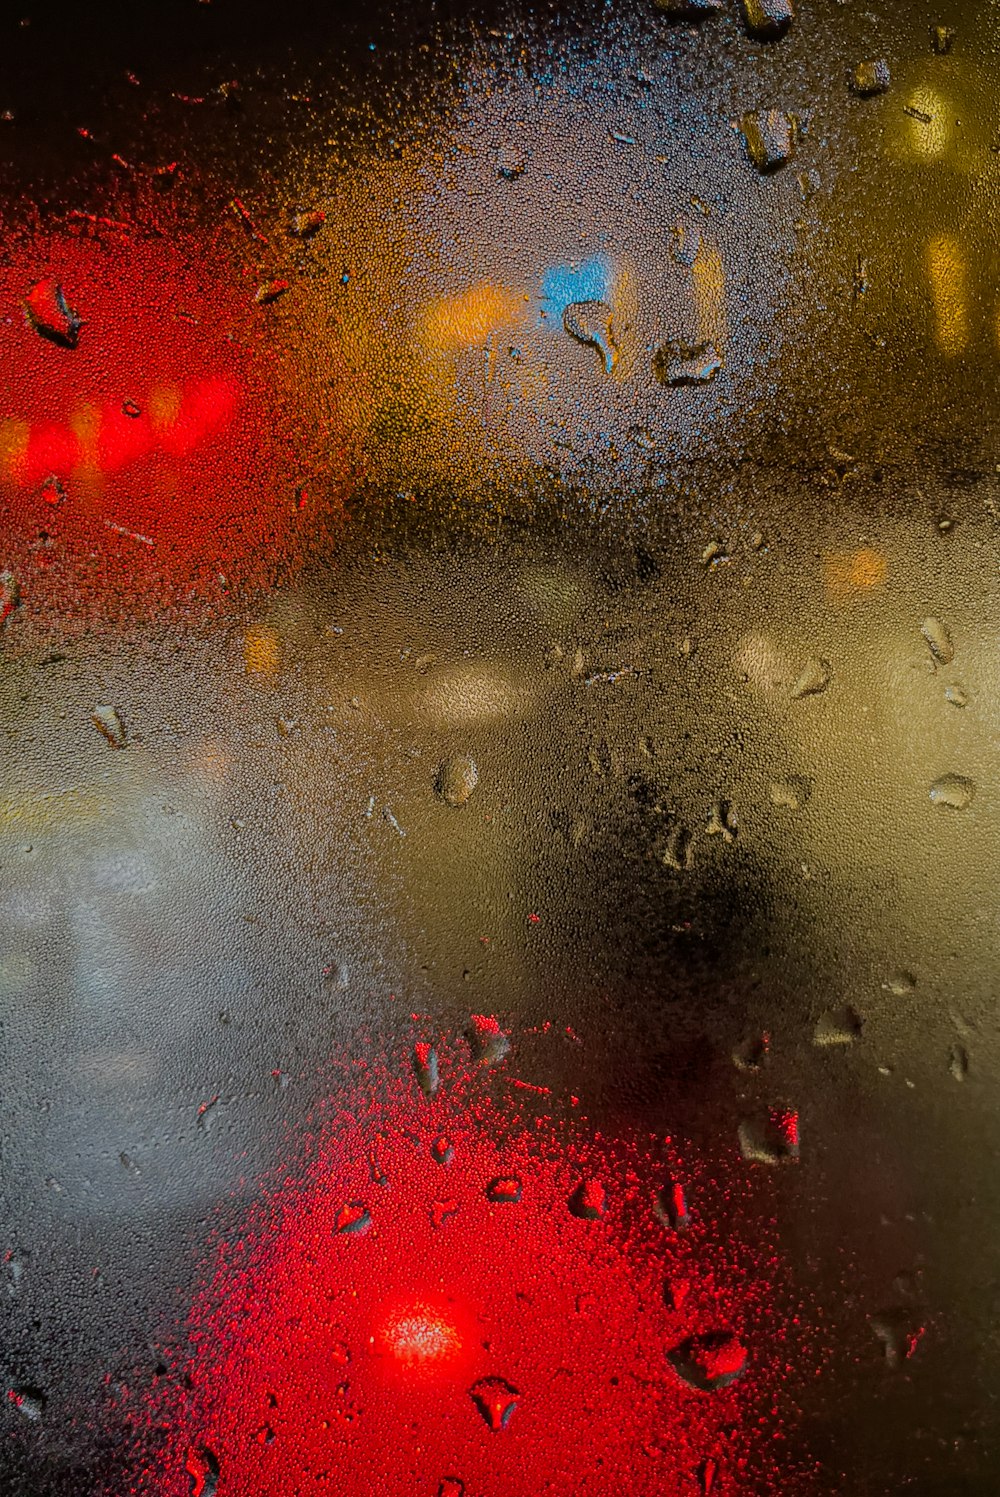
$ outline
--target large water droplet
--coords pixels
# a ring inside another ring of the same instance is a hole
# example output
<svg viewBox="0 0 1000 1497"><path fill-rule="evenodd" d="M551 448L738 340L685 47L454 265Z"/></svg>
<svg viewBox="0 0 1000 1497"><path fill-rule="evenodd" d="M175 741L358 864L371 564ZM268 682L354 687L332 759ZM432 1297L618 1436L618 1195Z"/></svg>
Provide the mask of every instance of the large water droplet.
<svg viewBox="0 0 1000 1497"><path fill-rule="evenodd" d="M654 1195L654 1213L664 1225L675 1231L681 1231L690 1224L690 1215L683 1185L675 1181L669 1183Z"/></svg>
<svg viewBox="0 0 1000 1497"><path fill-rule="evenodd" d="M794 775L782 780L772 782L769 788L769 797L773 805L793 811L799 811L811 797L813 785L811 779L805 776Z"/></svg>
<svg viewBox="0 0 1000 1497"><path fill-rule="evenodd" d="M434 786L437 795L447 804L452 807L464 806L477 786L479 778L477 767L473 759L467 756L456 756L442 762L438 769Z"/></svg>
<svg viewBox="0 0 1000 1497"><path fill-rule="evenodd" d="M849 1045L861 1036L863 1024L853 1007L847 1004L827 1010L821 1015L816 1024L814 1032L814 1044L823 1047Z"/></svg>
<svg viewBox="0 0 1000 1497"><path fill-rule="evenodd" d="M459 1212L460 1206L458 1201L454 1199L439 1201L433 1201L431 1208L431 1220L435 1229L440 1229Z"/></svg>
<svg viewBox="0 0 1000 1497"><path fill-rule="evenodd" d="M494 1432L498 1432L506 1428L516 1409L519 1396L518 1390L504 1378L493 1376L478 1379L469 1390L469 1394L488 1427Z"/></svg>
<svg viewBox="0 0 1000 1497"><path fill-rule="evenodd" d="M360 1235L366 1233L372 1225L372 1219L370 1213L362 1201L351 1201L342 1206L337 1212L335 1220L335 1229L338 1234L347 1234Z"/></svg>
<svg viewBox="0 0 1000 1497"><path fill-rule="evenodd" d="M794 156L796 145L796 124L791 116L776 109L746 112L740 119L739 126L745 142L748 156L752 164L762 173L774 172Z"/></svg>
<svg viewBox="0 0 1000 1497"><path fill-rule="evenodd" d="M431 1145L431 1154L434 1161L441 1165L449 1165L454 1155L454 1146L446 1136L440 1135L434 1139Z"/></svg>
<svg viewBox="0 0 1000 1497"><path fill-rule="evenodd" d="M964 687L957 683L953 683L946 686L944 693L946 700L955 707L963 708L967 705L968 699L968 695Z"/></svg>
<svg viewBox="0 0 1000 1497"><path fill-rule="evenodd" d="M595 348L600 353L605 373L610 374L614 369L618 359L618 349L612 330L612 309L602 301L573 302L565 308L563 315L563 325L566 332L579 342Z"/></svg>
<svg viewBox="0 0 1000 1497"><path fill-rule="evenodd" d="M11 1403L25 1419L34 1422L41 1421L47 1401L46 1396L42 1390L31 1386L20 1386L9 1390L8 1397Z"/></svg>
<svg viewBox="0 0 1000 1497"><path fill-rule="evenodd" d="M465 1497L465 1483L458 1477L445 1477L439 1483L437 1497Z"/></svg>
<svg viewBox="0 0 1000 1497"><path fill-rule="evenodd" d="M806 664L792 688L791 695L794 700L822 693L828 687L833 673L831 663L820 657L812 657Z"/></svg>
<svg viewBox="0 0 1000 1497"><path fill-rule="evenodd" d="M950 664L954 658L954 646L950 632L945 624L936 617L928 616L921 622L920 631L935 660L941 664Z"/></svg>
<svg viewBox="0 0 1000 1497"><path fill-rule="evenodd" d="M714 1391L730 1384L743 1375L747 1367L748 1357L746 1349L734 1334L727 1330L716 1330L687 1337L667 1353L667 1360L677 1375L690 1386L701 1391Z"/></svg>
<svg viewBox="0 0 1000 1497"><path fill-rule="evenodd" d="M891 82L889 64L883 59L871 59L859 62L854 70L852 81L852 88L860 97L869 97L884 93L888 90Z"/></svg>
<svg viewBox="0 0 1000 1497"><path fill-rule="evenodd" d="M955 1080L961 1082L966 1078L969 1068L969 1062L968 1053L963 1045L956 1045L951 1048L949 1058L949 1072Z"/></svg>
<svg viewBox="0 0 1000 1497"><path fill-rule="evenodd" d="M793 0L742 0L745 23L748 31L753 37L763 40L777 40L786 33L795 16Z"/></svg>
<svg viewBox="0 0 1000 1497"><path fill-rule="evenodd" d="M43 337L56 345L69 349L76 348L83 321L69 305L62 287L54 278L48 278L35 283L31 288L25 301L25 310L30 326Z"/></svg>
<svg viewBox="0 0 1000 1497"><path fill-rule="evenodd" d="M600 1180L592 1178L580 1181L568 1200L568 1208L575 1217L585 1220L595 1220L603 1216L606 1210L607 1202L606 1192Z"/></svg>
<svg viewBox="0 0 1000 1497"><path fill-rule="evenodd" d="M215 1454L207 1446L199 1445L189 1449L184 1467L190 1478L190 1497L216 1497L220 1473L220 1464Z"/></svg>
<svg viewBox="0 0 1000 1497"><path fill-rule="evenodd" d="M310 210L296 213L292 218L289 224L289 231L293 236L303 238L313 237L324 226L326 215L322 210Z"/></svg>
<svg viewBox="0 0 1000 1497"><path fill-rule="evenodd" d="M800 1151L799 1121L797 1112L789 1109L771 1109L764 1118L746 1119L740 1123L738 1131L740 1149L744 1159L773 1166L797 1159Z"/></svg>
<svg viewBox="0 0 1000 1497"><path fill-rule="evenodd" d="M946 25L934 25L931 29L931 41L933 51L939 55L946 55L950 52L957 33L957 29Z"/></svg>
<svg viewBox="0 0 1000 1497"><path fill-rule="evenodd" d="M903 996L912 993L917 984L916 977L910 972L904 969L896 969L882 986L896 996Z"/></svg>
<svg viewBox="0 0 1000 1497"><path fill-rule="evenodd" d="M933 805L959 810L967 808L974 799L976 788L973 780L958 774L950 773L940 777L932 783L928 794Z"/></svg>
<svg viewBox="0 0 1000 1497"><path fill-rule="evenodd" d="M713 380L724 365L721 356L713 343L705 342L693 344L677 340L666 340L654 353L652 363L654 375L661 385L673 387L707 384Z"/></svg>
<svg viewBox="0 0 1000 1497"><path fill-rule="evenodd" d="M493 1203L520 1203L522 1192L522 1181L516 1176L499 1176L490 1181L486 1188L486 1195L488 1200Z"/></svg>
<svg viewBox="0 0 1000 1497"><path fill-rule="evenodd" d="M113 749L121 749L127 744L127 732L120 714L115 707L108 705L97 705L92 714L92 721Z"/></svg>
<svg viewBox="0 0 1000 1497"><path fill-rule="evenodd" d="M414 1046L412 1061L414 1073L422 1092L429 1098L434 1098L439 1086L439 1066L437 1053L434 1047L428 1043L420 1042Z"/></svg>
<svg viewBox="0 0 1000 1497"><path fill-rule="evenodd" d="M895 1369L912 1356L925 1327L916 1320L912 1310L897 1307L893 1307L878 1312L870 1317L870 1323L873 1331L882 1344L886 1363L891 1368Z"/></svg>
<svg viewBox="0 0 1000 1497"><path fill-rule="evenodd" d="M510 1043L508 1035L502 1031L496 1018L492 1016L480 1015L472 1015L466 1033L474 1061L484 1067L489 1068L497 1065L505 1059L510 1049Z"/></svg>

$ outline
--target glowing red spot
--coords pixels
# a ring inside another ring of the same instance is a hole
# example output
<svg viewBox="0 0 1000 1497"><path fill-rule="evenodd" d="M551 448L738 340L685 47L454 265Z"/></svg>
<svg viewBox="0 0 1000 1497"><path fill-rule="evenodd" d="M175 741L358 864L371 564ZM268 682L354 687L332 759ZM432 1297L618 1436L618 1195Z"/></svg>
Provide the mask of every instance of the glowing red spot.
<svg viewBox="0 0 1000 1497"><path fill-rule="evenodd" d="M461 1339L455 1326L441 1313L428 1306L418 1305L400 1311L389 1321L384 1331L384 1341L394 1357L405 1366L438 1364L454 1356L461 1348Z"/></svg>

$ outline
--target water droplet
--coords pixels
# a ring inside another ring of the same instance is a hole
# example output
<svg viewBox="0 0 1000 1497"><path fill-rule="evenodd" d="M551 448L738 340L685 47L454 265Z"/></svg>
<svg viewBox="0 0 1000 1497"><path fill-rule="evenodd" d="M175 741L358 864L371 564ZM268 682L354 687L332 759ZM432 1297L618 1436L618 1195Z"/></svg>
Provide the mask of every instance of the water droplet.
<svg viewBox="0 0 1000 1497"><path fill-rule="evenodd" d="M191 1497L216 1497L217 1488L220 1474L220 1465L218 1459L210 1449L203 1445L189 1448L185 1464L185 1468L191 1480L190 1487Z"/></svg>
<svg viewBox="0 0 1000 1497"><path fill-rule="evenodd" d="M946 665L954 660L954 645L948 628L942 621L932 616L928 616L921 622L920 631L936 661Z"/></svg>
<svg viewBox="0 0 1000 1497"><path fill-rule="evenodd" d="M821 1015L816 1024L814 1032L814 1044L823 1047L849 1045L861 1036L863 1022L853 1008L847 1004L827 1010Z"/></svg>
<svg viewBox="0 0 1000 1497"><path fill-rule="evenodd" d="M765 40L776 40L785 34L792 22L795 14L793 0L742 0L745 23L748 31L755 38Z"/></svg>
<svg viewBox="0 0 1000 1497"><path fill-rule="evenodd" d="M698 22L718 13L722 7L722 0L655 0L656 8L665 14L670 21Z"/></svg>
<svg viewBox="0 0 1000 1497"><path fill-rule="evenodd" d="M950 1049L949 1064L949 1072L956 1081L963 1082L968 1073L969 1067L968 1054L964 1046L956 1045Z"/></svg>
<svg viewBox="0 0 1000 1497"><path fill-rule="evenodd" d="M579 342L595 348L601 356L605 373L612 374L618 359L618 348L612 332L612 309L602 301L573 302L565 308L563 315L563 325L566 332Z"/></svg>
<svg viewBox="0 0 1000 1497"><path fill-rule="evenodd" d="M690 1215L683 1185L678 1182L670 1182L654 1195L654 1213L659 1220L673 1231L681 1231L690 1224Z"/></svg>
<svg viewBox="0 0 1000 1497"><path fill-rule="evenodd" d="M714 1458L708 1457L700 1463L697 1470L697 1477L700 1490L704 1497L709 1497L718 1490L718 1484L720 1469L718 1462Z"/></svg>
<svg viewBox="0 0 1000 1497"><path fill-rule="evenodd" d="M124 399L121 408L123 414L132 419L138 418L141 414L141 410L137 403L130 399Z"/></svg>
<svg viewBox="0 0 1000 1497"><path fill-rule="evenodd" d="M686 1302L690 1293L690 1282L686 1279L678 1277L665 1278L663 1285L663 1301L666 1308L675 1311L680 1310Z"/></svg>
<svg viewBox="0 0 1000 1497"><path fill-rule="evenodd" d="M772 782L769 788L770 801L775 806L794 811L800 810L810 799L813 787L813 781L806 776L792 775L786 779Z"/></svg>
<svg viewBox="0 0 1000 1497"><path fill-rule="evenodd" d="M263 1445L269 1445L273 1443L275 1438L275 1432L273 1428L270 1424L266 1423L256 1429L256 1438L258 1442Z"/></svg>
<svg viewBox="0 0 1000 1497"><path fill-rule="evenodd" d="M92 714L92 722L105 738L111 747L115 749L122 749L127 744L127 731L118 709L110 705L97 705Z"/></svg>
<svg viewBox="0 0 1000 1497"><path fill-rule="evenodd" d="M739 1124L738 1134L740 1150L746 1160L773 1166L799 1158L800 1142L798 1115L796 1111L785 1109L771 1109L764 1118L746 1119Z"/></svg>
<svg viewBox="0 0 1000 1497"><path fill-rule="evenodd" d="M431 1044L421 1042L414 1046L412 1060L414 1073L421 1089L426 1097L434 1098L439 1086L439 1068L437 1052Z"/></svg>
<svg viewBox="0 0 1000 1497"><path fill-rule="evenodd" d="M732 844L738 836L738 828L736 816L729 801L722 799L717 799L711 808L708 821L706 825L706 833L711 836L720 835L726 844Z"/></svg>
<svg viewBox="0 0 1000 1497"><path fill-rule="evenodd" d="M891 82L889 64L883 59L860 61L853 72L852 89L861 97L869 97L887 92Z"/></svg>
<svg viewBox="0 0 1000 1497"><path fill-rule="evenodd" d="M20 589L15 574L8 570L0 572L0 624L4 623L20 602Z"/></svg>
<svg viewBox="0 0 1000 1497"><path fill-rule="evenodd" d="M457 1214L460 1208L458 1201L449 1198L449 1200L433 1202L431 1208L431 1217L433 1226L437 1229L441 1228L453 1217Z"/></svg>
<svg viewBox="0 0 1000 1497"><path fill-rule="evenodd" d="M486 1195L488 1200L493 1203L520 1203L522 1192L522 1182L517 1176L500 1176L490 1181L486 1188Z"/></svg>
<svg viewBox="0 0 1000 1497"><path fill-rule="evenodd" d="M822 693L828 686L833 675L832 667L828 661L820 657L812 657L807 663L792 688L791 695L794 700Z"/></svg>
<svg viewBox="0 0 1000 1497"><path fill-rule="evenodd" d="M84 322L69 305L61 287L55 279L49 278L35 283L30 290L24 305L29 325L44 338L64 348L72 349L77 346L79 334Z"/></svg>
<svg viewBox="0 0 1000 1497"><path fill-rule="evenodd" d="M437 1497L465 1497L465 1483L460 1478L452 1477L446 1477L439 1482Z"/></svg>
<svg viewBox="0 0 1000 1497"><path fill-rule="evenodd" d="M466 1034L474 1061L484 1067L489 1068L497 1065L505 1059L511 1049L508 1035L502 1031L496 1018L491 1016L473 1014Z"/></svg>
<svg viewBox="0 0 1000 1497"><path fill-rule="evenodd" d="M945 687L944 693L946 700L954 706L960 708L966 707L968 700L968 696L966 691L959 683L952 683Z"/></svg>
<svg viewBox="0 0 1000 1497"><path fill-rule="evenodd" d="M50 475L41 485L40 494L41 500L53 508L57 508L65 501L67 493L65 485L58 476Z"/></svg>
<svg viewBox="0 0 1000 1497"><path fill-rule="evenodd" d="M738 1069L748 1071L757 1071L766 1063L768 1056L769 1037L766 1033L761 1035L753 1036L743 1041L732 1050L732 1060Z"/></svg>
<svg viewBox="0 0 1000 1497"><path fill-rule="evenodd" d="M682 825L677 825L669 832L662 858L664 865L680 872L690 869L693 863L692 837L690 831Z"/></svg>
<svg viewBox="0 0 1000 1497"><path fill-rule="evenodd" d="M956 28L944 25L936 25L931 28L931 41L933 51L939 55L946 55L950 52L957 33Z"/></svg>
<svg viewBox="0 0 1000 1497"><path fill-rule="evenodd" d="M930 787L929 796L932 804L957 810L966 809L973 801L976 790L974 782L966 776L950 773L937 778Z"/></svg>
<svg viewBox="0 0 1000 1497"><path fill-rule="evenodd" d="M748 156L752 164L762 173L774 172L790 160L795 154L797 130L793 117L777 109L747 112L740 117L739 126L745 142Z"/></svg>
<svg viewBox="0 0 1000 1497"><path fill-rule="evenodd" d="M33 1422L38 1422L42 1419L47 1401L46 1396L43 1391L35 1387L26 1386L9 1389L8 1396L10 1401L23 1417Z"/></svg>
<svg viewBox="0 0 1000 1497"><path fill-rule="evenodd" d="M335 1218L335 1231L339 1234L346 1234L360 1235L365 1233L371 1228L372 1220L370 1213L363 1202L355 1200L344 1204L338 1211Z"/></svg>
<svg viewBox="0 0 1000 1497"><path fill-rule="evenodd" d="M280 279L274 279L259 286L254 297L255 303L259 305L270 305L286 294L289 289L288 281Z"/></svg>
<svg viewBox="0 0 1000 1497"><path fill-rule="evenodd" d="M309 238L318 233L325 223L326 215L322 210L311 210L296 213L292 218L289 225L289 231L291 235L301 238Z"/></svg>
<svg viewBox="0 0 1000 1497"><path fill-rule="evenodd" d="M676 387L706 384L713 380L723 366L723 359L712 342L692 344L677 340L666 340L653 355L652 366L655 377L663 386Z"/></svg>
<svg viewBox="0 0 1000 1497"><path fill-rule="evenodd" d="M704 549L700 558L703 565L710 569L715 570L731 561L731 557L726 550L722 541L713 539Z"/></svg>
<svg viewBox="0 0 1000 1497"><path fill-rule="evenodd" d="M455 756L444 761L439 765L434 784L434 788L437 794L447 805L458 808L465 805L475 790L479 779L478 770L474 760L467 756Z"/></svg>
<svg viewBox="0 0 1000 1497"><path fill-rule="evenodd" d="M518 1390L502 1377L490 1376L478 1380L469 1390L469 1394L485 1422L492 1431L498 1432L506 1428L516 1409L519 1396Z"/></svg>
<svg viewBox="0 0 1000 1497"><path fill-rule="evenodd" d="M596 1220L604 1215L607 1207L607 1195L602 1183L596 1179L581 1180L568 1199L568 1208L572 1215L583 1220Z"/></svg>
<svg viewBox="0 0 1000 1497"><path fill-rule="evenodd" d="M690 1386L701 1391L714 1391L729 1385L742 1376L746 1369L748 1360L747 1351L735 1334L727 1330L716 1330L687 1337L667 1353L667 1360L677 1375Z"/></svg>
<svg viewBox="0 0 1000 1497"><path fill-rule="evenodd" d="M446 1136L440 1135L434 1139L431 1145L431 1155L435 1162L441 1165L449 1165L454 1156L454 1146Z"/></svg>
<svg viewBox="0 0 1000 1497"><path fill-rule="evenodd" d="M883 987L896 996L908 995L916 988L917 980L913 974L903 969L898 969L890 975Z"/></svg>
<svg viewBox="0 0 1000 1497"><path fill-rule="evenodd" d="M919 1340L924 1331L924 1325L916 1323L911 1310L898 1307L893 1307L876 1313L869 1318L872 1330L882 1343L886 1363L891 1368L896 1368L913 1355Z"/></svg>

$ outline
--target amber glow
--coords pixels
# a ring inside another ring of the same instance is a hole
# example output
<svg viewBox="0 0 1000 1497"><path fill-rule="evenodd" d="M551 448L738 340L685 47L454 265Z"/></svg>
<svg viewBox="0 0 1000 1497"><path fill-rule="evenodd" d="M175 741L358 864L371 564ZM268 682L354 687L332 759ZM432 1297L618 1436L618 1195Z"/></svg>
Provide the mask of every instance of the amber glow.
<svg viewBox="0 0 1000 1497"><path fill-rule="evenodd" d="M491 332L514 326L523 312L524 300L511 290L483 282L454 297L440 299L430 304L424 312L424 339L429 349L441 352L457 351L482 344Z"/></svg>
<svg viewBox="0 0 1000 1497"><path fill-rule="evenodd" d="M884 583L887 571L886 557L877 550L865 547L849 553L836 553L828 555L824 560L824 577L826 593L832 600L840 600L870 591Z"/></svg>
<svg viewBox="0 0 1000 1497"><path fill-rule="evenodd" d="M955 356L964 349L968 340L967 297L967 270L962 246L957 237L952 235L936 235L928 241L926 249L926 264L932 299L935 339L942 353L948 356Z"/></svg>

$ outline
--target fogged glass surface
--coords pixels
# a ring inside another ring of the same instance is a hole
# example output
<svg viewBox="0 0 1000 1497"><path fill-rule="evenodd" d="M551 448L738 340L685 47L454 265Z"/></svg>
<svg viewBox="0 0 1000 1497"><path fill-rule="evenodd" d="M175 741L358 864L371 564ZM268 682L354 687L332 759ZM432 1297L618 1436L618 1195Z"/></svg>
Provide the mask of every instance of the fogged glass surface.
<svg viewBox="0 0 1000 1497"><path fill-rule="evenodd" d="M0 22L0 512L2 1231L0 1492L19 1497L630 1494L994 1493L1000 1473L996 1404L997 1040L998 363L1000 347L996 14L991 4L618 0L603 6L330 8L186 3L28 7Z"/></svg>

